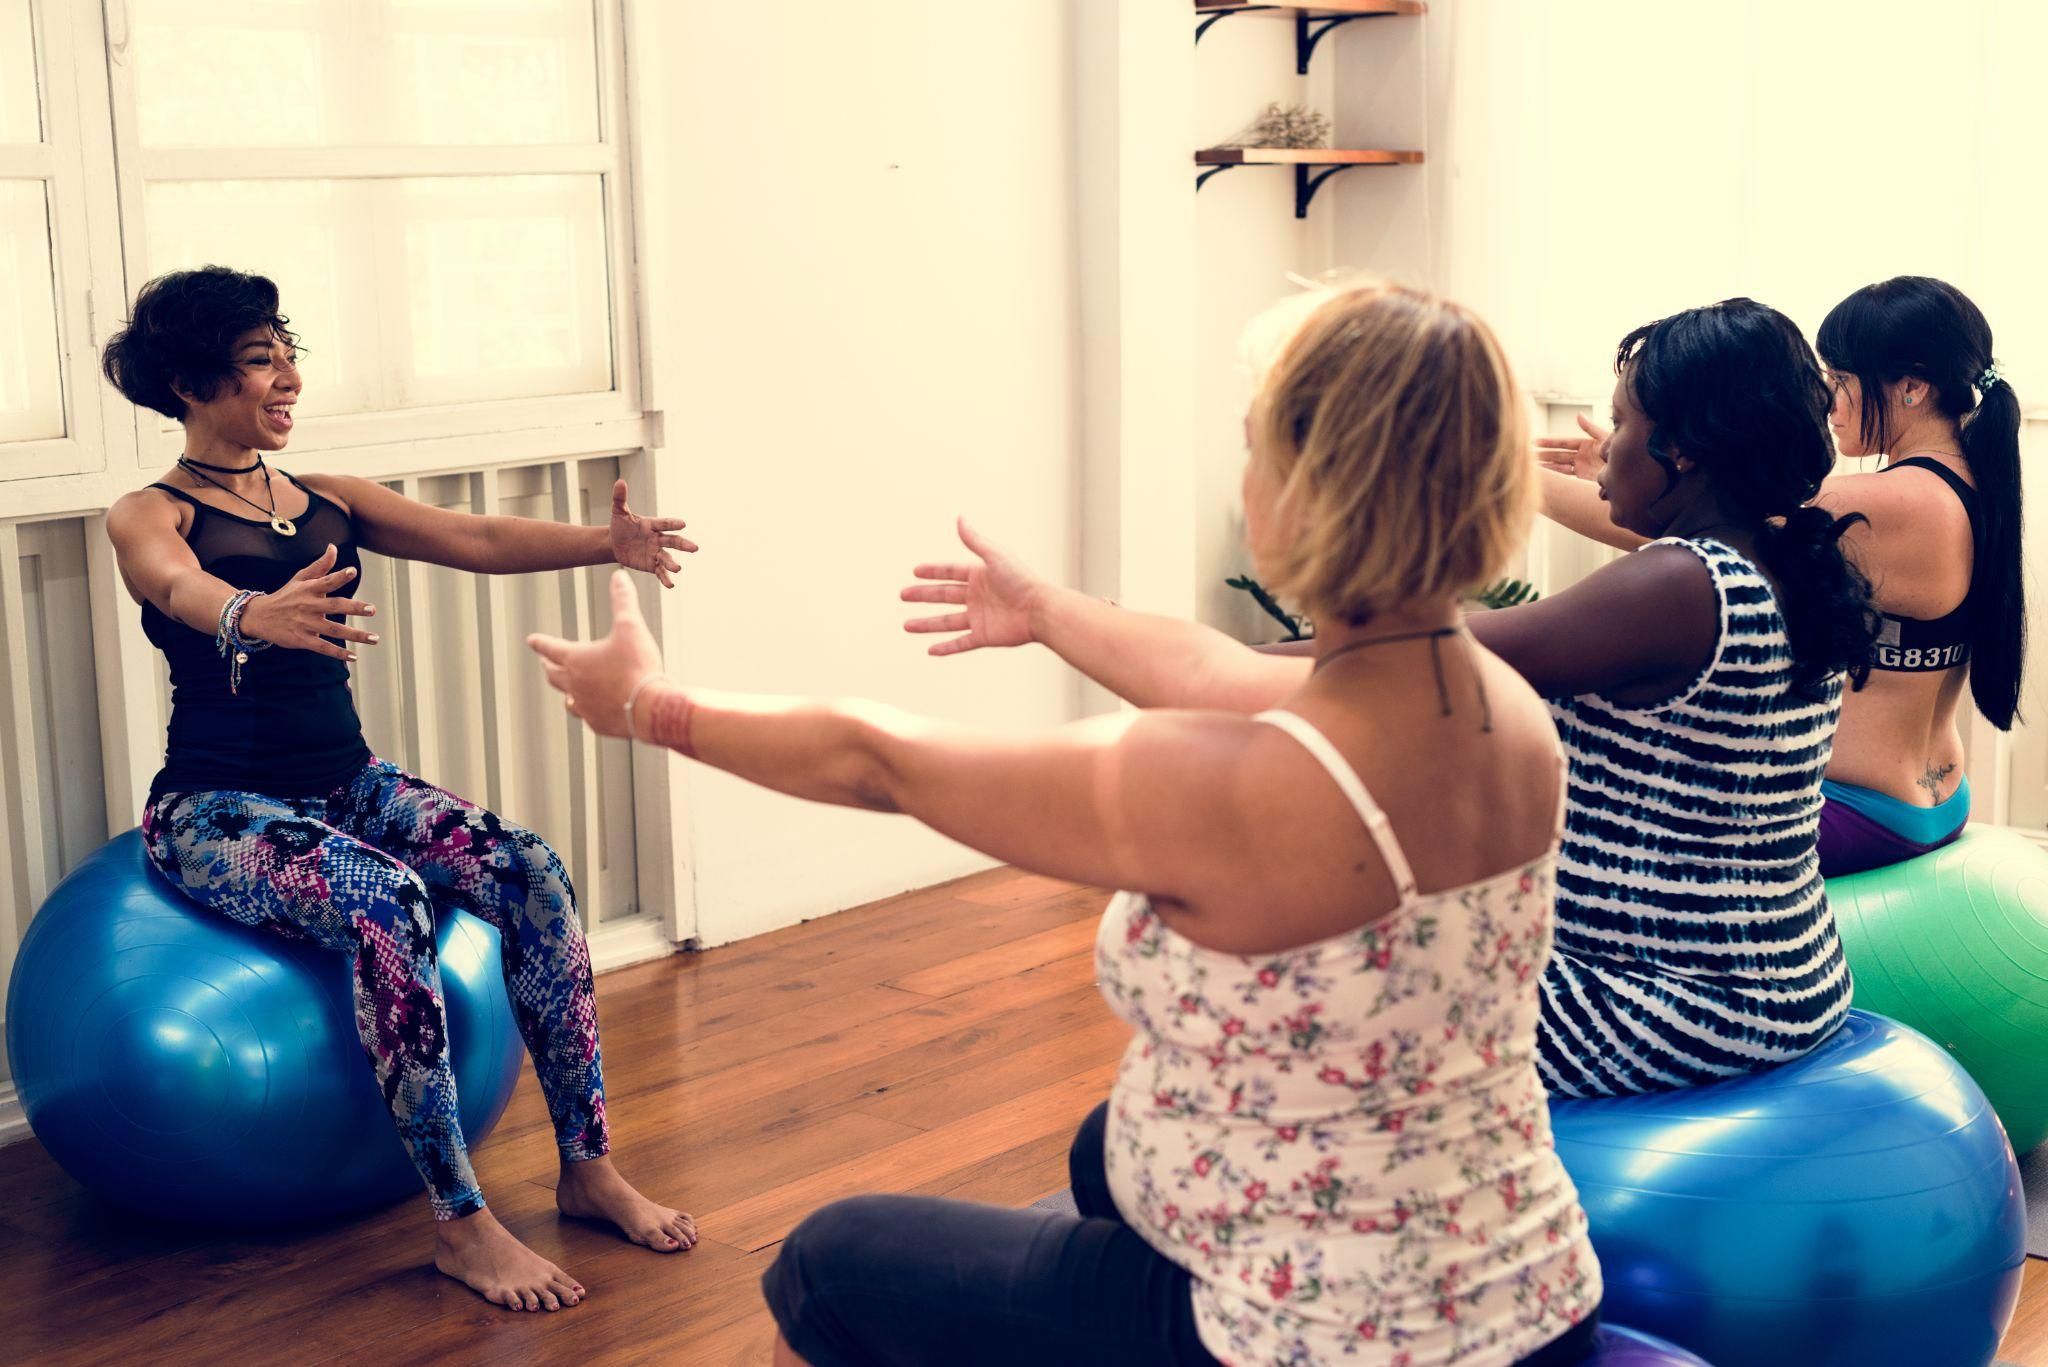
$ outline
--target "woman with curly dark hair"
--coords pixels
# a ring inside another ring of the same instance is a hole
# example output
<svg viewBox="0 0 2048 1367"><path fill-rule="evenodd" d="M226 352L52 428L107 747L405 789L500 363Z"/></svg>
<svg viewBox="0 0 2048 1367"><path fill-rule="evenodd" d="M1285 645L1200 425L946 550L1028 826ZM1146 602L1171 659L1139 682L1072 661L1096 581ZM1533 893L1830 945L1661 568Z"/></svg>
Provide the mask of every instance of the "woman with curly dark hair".
<svg viewBox="0 0 2048 1367"><path fill-rule="evenodd" d="M106 520L124 580L169 668L174 691L164 766L153 781L142 825L150 861L198 904L244 924L304 936L353 957L357 1028L399 1132L432 1198L439 1268L501 1306L529 1310L577 1304L583 1286L517 1240L486 1208L461 1131L436 964L433 906L452 901L493 923L502 935L505 982L552 1119L561 1162L558 1203L564 1214L610 1222L631 1240L663 1253L688 1249L697 1239L692 1218L643 1198L612 1165L590 963L566 869L542 838L370 755L352 702L347 665L379 635L351 620L372 618L375 607L349 596L364 550L484 573L514 573L614 562L672 581L682 522L633 515L618 482L608 528L468 515L422 505L365 478L273 472L264 455L287 445L302 385L297 346L270 279L216 267L167 274L145 285L104 355L105 374L129 398L183 424L185 453L162 479L117 501Z"/></svg>

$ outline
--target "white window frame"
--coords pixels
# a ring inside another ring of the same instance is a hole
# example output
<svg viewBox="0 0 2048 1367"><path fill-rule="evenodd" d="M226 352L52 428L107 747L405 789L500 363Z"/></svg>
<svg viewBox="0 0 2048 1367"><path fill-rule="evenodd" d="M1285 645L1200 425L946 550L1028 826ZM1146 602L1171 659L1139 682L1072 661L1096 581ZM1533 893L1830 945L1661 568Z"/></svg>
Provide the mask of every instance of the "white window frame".
<svg viewBox="0 0 2048 1367"><path fill-rule="evenodd" d="M89 207L94 135L87 113L92 107L91 62L81 63L81 53L97 53L97 24L92 25L94 43L80 46L85 24L78 7L53 0L29 0L42 137L40 144L0 146L0 179L40 181L43 185L51 246L64 435L52 438L0 444L0 480L10 487L30 481L52 480L75 486L77 477L107 469L106 426L109 417L94 336L95 288L112 246L110 219L94 225Z"/></svg>
<svg viewBox="0 0 2048 1367"><path fill-rule="evenodd" d="M420 177L599 175L602 187L613 383L611 391L305 418L294 430L293 454L348 452L347 471L383 480L488 463L509 464L540 455L582 456L645 445L638 291L633 246L632 154L621 0L591 0L597 62L598 142L590 144L516 147L296 147L283 157L276 148L143 149L137 129L134 64L128 58L128 0L106 0L108 66L127 281L133 290L147 280L146 189L151 182L287 179L390 179ZM182 441L144 409L130 418L139 468L156 470L176 459Z"/></svg>

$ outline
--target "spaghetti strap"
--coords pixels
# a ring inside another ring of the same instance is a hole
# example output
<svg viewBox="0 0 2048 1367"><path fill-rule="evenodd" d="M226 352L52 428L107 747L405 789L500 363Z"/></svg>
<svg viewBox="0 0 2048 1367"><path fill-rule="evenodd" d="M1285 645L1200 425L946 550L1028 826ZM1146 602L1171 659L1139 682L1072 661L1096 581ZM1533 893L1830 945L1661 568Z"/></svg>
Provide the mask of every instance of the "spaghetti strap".
<svg viewBox="0 0 2048 1367"><path fill-rule="evenodd" d="M1377 804L1354 769L1322 732L1300 715L1277 709L1257 714L1252 720L1270 724L1290 735L1322 765L1350 802L1373 839L1394 880L1403 905L1417 897L1417 886L1410 866L1383 809Z"/></svg>

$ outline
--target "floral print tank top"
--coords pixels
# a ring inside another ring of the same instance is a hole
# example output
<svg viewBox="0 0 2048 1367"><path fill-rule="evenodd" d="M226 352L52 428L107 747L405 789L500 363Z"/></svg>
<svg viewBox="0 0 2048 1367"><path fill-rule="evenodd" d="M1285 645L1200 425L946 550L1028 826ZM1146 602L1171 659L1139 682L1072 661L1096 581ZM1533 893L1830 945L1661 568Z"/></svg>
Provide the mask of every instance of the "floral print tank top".
<svg viewBox="0 0 2048 1367"><path fill-rule="evenodd" d="M1401 893L1398 909L1365 927L1284 952L1249 957L1203 949L1167 927L1143 894L1120 893L1105 911L1096 945L1097 972L1110 1007L1137 1030L1113 1087L1106 1146L1107 1175L1120 1214L1160 1253L1191 1272L1197 1325L1208 1350L1228 1364L1504 1364L1544 1346L1598 1307L1602 1286L1576 1193L1553 1149L1545 1095L1534 1064L1539 984L1551 945L1555 849L1536 862L1460 888L1421 895L1387 820L1351 767L1316 728L1291 712L1266 712L1256 719L1285 729L1323 765L1366 823Z"/></svg>

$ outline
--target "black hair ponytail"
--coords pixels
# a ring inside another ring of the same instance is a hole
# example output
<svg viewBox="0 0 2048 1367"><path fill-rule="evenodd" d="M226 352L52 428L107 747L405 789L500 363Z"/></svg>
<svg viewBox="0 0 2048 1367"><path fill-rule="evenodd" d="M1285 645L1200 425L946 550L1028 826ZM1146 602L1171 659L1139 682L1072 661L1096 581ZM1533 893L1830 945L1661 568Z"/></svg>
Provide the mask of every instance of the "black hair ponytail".
<svg viewBox="0 0 2048 1367"><path fill-rule="evenodd" d="M1979 548L1977 574L1989 582L1971 581L1971 693L1979 711L2000 730L2009 730L2018 717L2026 647L2020 453L2021 406L2011 386L1999 378L1991 384L1961 426L1964 451L1979 492L1984 544Z"/></svg>
<svg viewBox="0 0 2048 1367"><path fill-rule="evenodd" d="M1751 523L1757 554L1774 583L1794 658L1793 686L1802 696L1817 700L1837 673L1859 687L1871 668L1879 620L1870 600L1870 584L1843 552L1839 540L1861 515L1837 519L1810 503L1832 468L1835 453L1827 422L1832 392L1801 332L1786 316L1753 300L1738 298L1676 314L1632 331L1617 347L1617 373L1628 376L1636 402L1653 423L1652 454L1682 452L1705 470L1723 496Z"/></svg>
<svg viewBox="0 0 2048 1367"><path fill-rule="evenodd" d="M2024 672L2026 623L2022 545L2022 483L2019 442L2021 407L2013 389L1995 371L1991 328L1978 306L1954 286L1930 277L1900 276L1856 291L1831 310L1818 332L1818 350L1831 368L1858 377L1862 392L1861 425L1866 449L1889 452L1892 434L1886 428L1888 386L1910 376L1930 385L1936 410L1959 422L1963 449L1978 496L1981 527L1969 597L1972 696L1979 711L2002 731L2016 722Z"/></svg>

